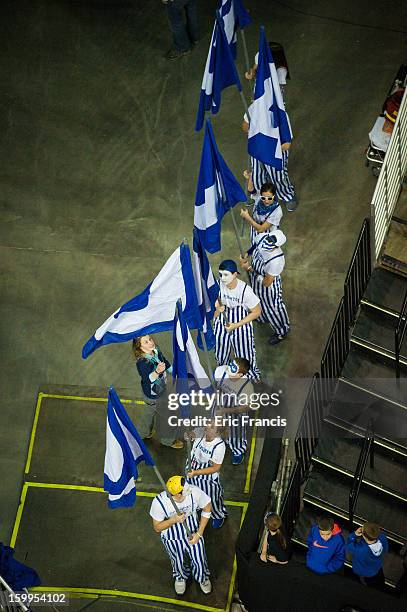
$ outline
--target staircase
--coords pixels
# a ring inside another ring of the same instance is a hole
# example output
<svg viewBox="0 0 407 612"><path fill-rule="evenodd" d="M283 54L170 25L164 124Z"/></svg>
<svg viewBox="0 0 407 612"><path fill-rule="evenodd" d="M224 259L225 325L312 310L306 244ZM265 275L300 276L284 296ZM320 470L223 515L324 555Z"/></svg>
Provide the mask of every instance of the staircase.
<svg viewBox="0 0 407 612"><path fill-rule="evenodd" d="M353 530L367 520L379 523L389 539L389 553L385 556L384 567L387 588L395 594L401 590L405 571L400 551L407 538L407 340L400 347L400 378L395 377L395 329L399 321L407 289L407 279L382 268L378 268L373 271L360 303L357 316L349 335L346 359L334 387L334 393L329 399L329 406L322 411L323 416L313 443L311 438L312 457L310 461L302 459L302 464L308 461L308 475L302 497L302 507L296 522L292 539L297 548L296 555L303 555L306 551L306 538L312 524L325 512L333 516L342 529L346 540L350 528ZM373 426L374 433L373 450L373 465L368 461L361 477L361 486L354 511L353 524L349 525L349 496L369 421ZM300 435L307 438L298 446L310 445L310 432L305 429ZM345 565L351 567L350 558ZM308 428L312 418L307 418ZM337 337L331 333L330 339Z"/></svg>

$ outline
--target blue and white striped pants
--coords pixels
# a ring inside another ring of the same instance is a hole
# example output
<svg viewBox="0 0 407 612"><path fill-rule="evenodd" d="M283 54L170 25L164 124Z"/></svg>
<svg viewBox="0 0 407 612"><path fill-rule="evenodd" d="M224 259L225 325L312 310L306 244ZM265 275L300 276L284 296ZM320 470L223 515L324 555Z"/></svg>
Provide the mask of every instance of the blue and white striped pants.
<svg viewBox="0 0 407 612"><path fill-rule="evenodd" d="M226 508L224 504L224 490L219 479L214 480L208 475L199 475L187 480L192 484L195 485L206 493L211 498L212 510L212 518L219 519L224 518L227 514Z"/></svg>
<svg viewBox="0 0 407 612"><path fill-rule="evenodd" d="M247 429L246 425L242 423L242 416L249 413L240 413L238 414L230 414L231 419L235 420L239 423L237 425L231 424L229 430L229 436L225 441L234 455L239 455L245 453L247 449Z"/></svg>
<svg viewBox="0 0 407 612"><path fill-rule="evenodd" d="M282 296L282 286L281 277L277 276L272 284L268 287L264 287L259 276L251 275L252 287L254 293L258 296L261 301L261 313L260 322L267 322L273 327L278 335L283 336L289 331L290 325L288 314Z"/></svg>
<svg viewBox="0 0 407 612"><path fill-rule="evenodd" d="M204 539L200 538L196 544L192 545L189 544L187 538L175 540L167 539L161 537L162 541L171 561L174 579L183 580L187 580L191 575L197 582L201 583L205 581L210 574L207 562Z"/></svg>
<svg viewBox="0 0 407 612"><path fill-rule="evenodd" d="M231 360L231 353L233 348L235 357L240 357L245 358L250 362L251 368L247 378L258 380L260 377L260 371L257 365L256 352L254 341L253 324L251 323L246 324L228 333L225 328L223 315L221 314L215 321L214 325L215 345L215 357L218 365L227 365ZM241 312L241 307L227 308L227 314L229 322L234 323L238 322L247 315Z"/></svg>
<svg viewBox="0 0 407 612"><path fill-rule="evenodd" d="M295 196L295 190L290 180L288 173L288 163L289 151L282 151L283 166L281 171L263 163L252 157L251 156L252 172L252 178L255 190L260 192L261 186L266 182L271 181L276 187L277 198L285 202L291 201Z"/></svg>

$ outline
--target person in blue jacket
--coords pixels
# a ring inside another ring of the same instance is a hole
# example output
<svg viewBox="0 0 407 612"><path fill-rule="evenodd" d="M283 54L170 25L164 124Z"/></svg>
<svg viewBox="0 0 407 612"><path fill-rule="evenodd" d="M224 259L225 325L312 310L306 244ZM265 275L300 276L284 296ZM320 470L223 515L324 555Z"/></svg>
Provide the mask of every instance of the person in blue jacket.
<svg viewBox="0 0 407 612"><path fill-rule="evenodd" d="M332 517L324 515L319 518L317 525L312 526L307 539L308 550L306 558L306 564L309 569L319 574L326 574L333 573L341 569L345 560L345 542L340 528L334 521Z"/></svg>
<svg viewBox="0 0 407 612"><path fill-rule="evenodd" d="M347 552L351 553L352 557L352 569L355 574L359 576L360 581L366 586L372 586L378 588L383 588L385 583L385 579L383 571L383 559L388 550L388 542L385 534L381 532L379 525L371 522L366 522L354 532L349 535L346 547Z"/></svg>

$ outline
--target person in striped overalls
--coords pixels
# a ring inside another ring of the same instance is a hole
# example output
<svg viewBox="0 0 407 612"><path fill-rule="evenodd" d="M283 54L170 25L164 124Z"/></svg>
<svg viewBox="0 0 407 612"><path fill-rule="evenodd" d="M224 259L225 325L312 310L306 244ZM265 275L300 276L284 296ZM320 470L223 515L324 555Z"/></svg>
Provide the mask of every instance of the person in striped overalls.
<svg viewBox="0 0 407 612"><path fill-rule="evenodd" d="M205 428L204 435L196 439L193 444L191 455L191 469L187 474L188 482L199 487L202 490L211 498L212 508L212 527L217 529L223 526L227 514L223 496L223 487L220 481L219 473L225 454L226 446L224 440L219 436L218 429L213 421Z"/></svg>
<svg viewBox="0 0 407 612"><path fill-rule="evenodd" d="M216 305L214 316L215 355L218 365L226 365L230 362L232 349L237 357L243 357L249 361L250 365L249 377L256 380L260 380L260 371L257 365L253 328L253 321L261 316L260 301L249 285L237 278L238 271L236 263L232 260L224 260L219 266L220 290Z"/></svg>
<svg viewBox="0 0 407 612"><path fill-rule="evenodd" d="M225 365L217 367L214 374L218 389L221 393L221 404L220 411L223 416L227 415L231 422L229 426L229 435L226 442L232 453L232 465L239 465L243 462L245 453L247 449L247 429L245 424L242 420L242 416L249 413L250 407L250 398L253 391L253 387L247 375L250 369L250 364L247 359L237 357L227 366Z"/></svg>
<svg viewBox="0 0 407 612"><path fill-rule="evenodd" d="M210 581L203 534L211 515L211 504L210 497L198 487L188 484L183 476L173 476L166 483L168 494L165 490L154 498L150 509L154 530L161 535L162 542L170 558L173 572L175 592L179 595L184 595L186 588L186 581L191 575L200 585L201 589L205 594L209 594L213 588ZM170 494L178 507L179 515L175 510L168 496ZM184 523L188 526L192 536L188 538ZM197 512L201 510L201 517L199 521Z"/></svg>
<svg viewBox="0 0 407 612"><path fill-rule="evenodd" d="M248 189L254 201L252 216L244 207L240 213L241 217L250 224L250 238L252 245L256 236L260 233L268 233L274 229L278 229L283 215L282 209L276 197L276 188L272 183L268 182L261 185L260 192L256 192L253 184L251 172L244 171L244 175L248 180Z"/></svg>
<svg viewBox="0 0 407 612"><path fill-rule="evenodd" d="M240 258L241 266L250 273L252 288L261 301L262 312L260 322L267 322L274 328L275 332L269 339L269 344L273 345L277 344L286 337L290 328L288 313L282 297L282 285L280 275L285 265L285 259L281 246L286 242L286 238L282 231L277 229L266 235L259 234L255 239L254 243L245 256ZM248 263L248 255L251 255L251 264Z"/></svg>

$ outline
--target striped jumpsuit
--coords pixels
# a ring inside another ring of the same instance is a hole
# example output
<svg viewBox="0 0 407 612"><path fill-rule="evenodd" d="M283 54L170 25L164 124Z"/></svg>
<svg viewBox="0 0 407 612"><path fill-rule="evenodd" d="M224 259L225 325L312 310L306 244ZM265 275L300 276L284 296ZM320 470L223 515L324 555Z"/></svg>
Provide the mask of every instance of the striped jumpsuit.
<svg viewBox="0 0 407 612"><path fill-rule="evenodd" d="M252 169L252 179L256 191L260 191L262 185L267 182L271 181L276 186L276 194L279 200L286 202L288 202L295 198L295 190L290 180L288 173L288 164L289 150L282 150L282 170L279 170L260 161L255 158L250 157Z"/></svg>
<svg viewBox="0 0 407 612"><path fill-rule="evenodd" d="M228 333L225 328L225 319L222 312L214 323L215 347L215 357L218 364L222 365L230 363L232 348L236 357L241 357L245 358L250 362L251 368L249 372L249 377L258 380L260 377L260 371L257 365L253 326L253 322L245 324ZM225 307L225 313L230 323L237 323L247 316L252 308L260 302L254 294L250 286L238 279L238 286L233 290L227 288L220 283L220 292L219 297L222 303ZM249 301L250 306L246 307Z"/></svg>
<svg viewBox="0 0 407 612"><path fill-rule="evenodd" d="M191 470L198 470L212 467L213 463L222 464L226 448L225 442L220 438L216 438L211 442L207 442L204 436L199 439L194 441L192 452ZM195 485L205 492L211 498L212 508L212 518L217 519L225 518L227 514L223 498L224 491L219 476L219 472L211 474L197 475L187 481Z"/></svg>
<svg viewBox="0 0 407 612"><path fill-rule="evenodd" d="M255 274L250 275L253 290L260 299L262 311L259 321L269 323L275 330L278 336L283 336L289 331L290 325L287 310L282 297L282 284L280 274L284 267L285 263L285 259L281 248L276 248L271 251L261 250L261 245L266 237L260 234L255 241L255 246L252 256L251 265L257 274L263 275L268 274L275 276L273 283L268 287L263 286L261 278Z"/></svg>
<svg viewBox="0 0 407 612"><path fill-rule="evenodd" d="M253 391L253 387L248 378L243 377L234 381L229 378L227 374L227 366L220 366L215 371L215 378L219 390L222 391L222 404L223 408L232 408L237 405L233 400L233 396L239 397L243 393L249 396ZM242 415L248 415L248 412L227 415L233 420L229 428L229 437L225 440L233 455L239 455L245 453L247 449L247 427L242 421ZM233 423L236 419L237 424Z"/></svg>
<svg viewBox="0 0 407 612"><path fill-rule="evenodd" d="M210 574L207 562L204 538L200 538L197 543L193 545L189 544L187 533L182 523L176 523L160 533L161 540L171 561L174 580L187 580L191 575L199 583L204 582ZM187 495L183 502L177 502L178 509L187 515L186 522L191 532L196 533L200 524L196 513L210 502L210 497L196 486L191 486L191 493ZM156 496L151 504L150 514L155 520L160 521L166 520L175 515L175 511L165 491Z"/></svg>

